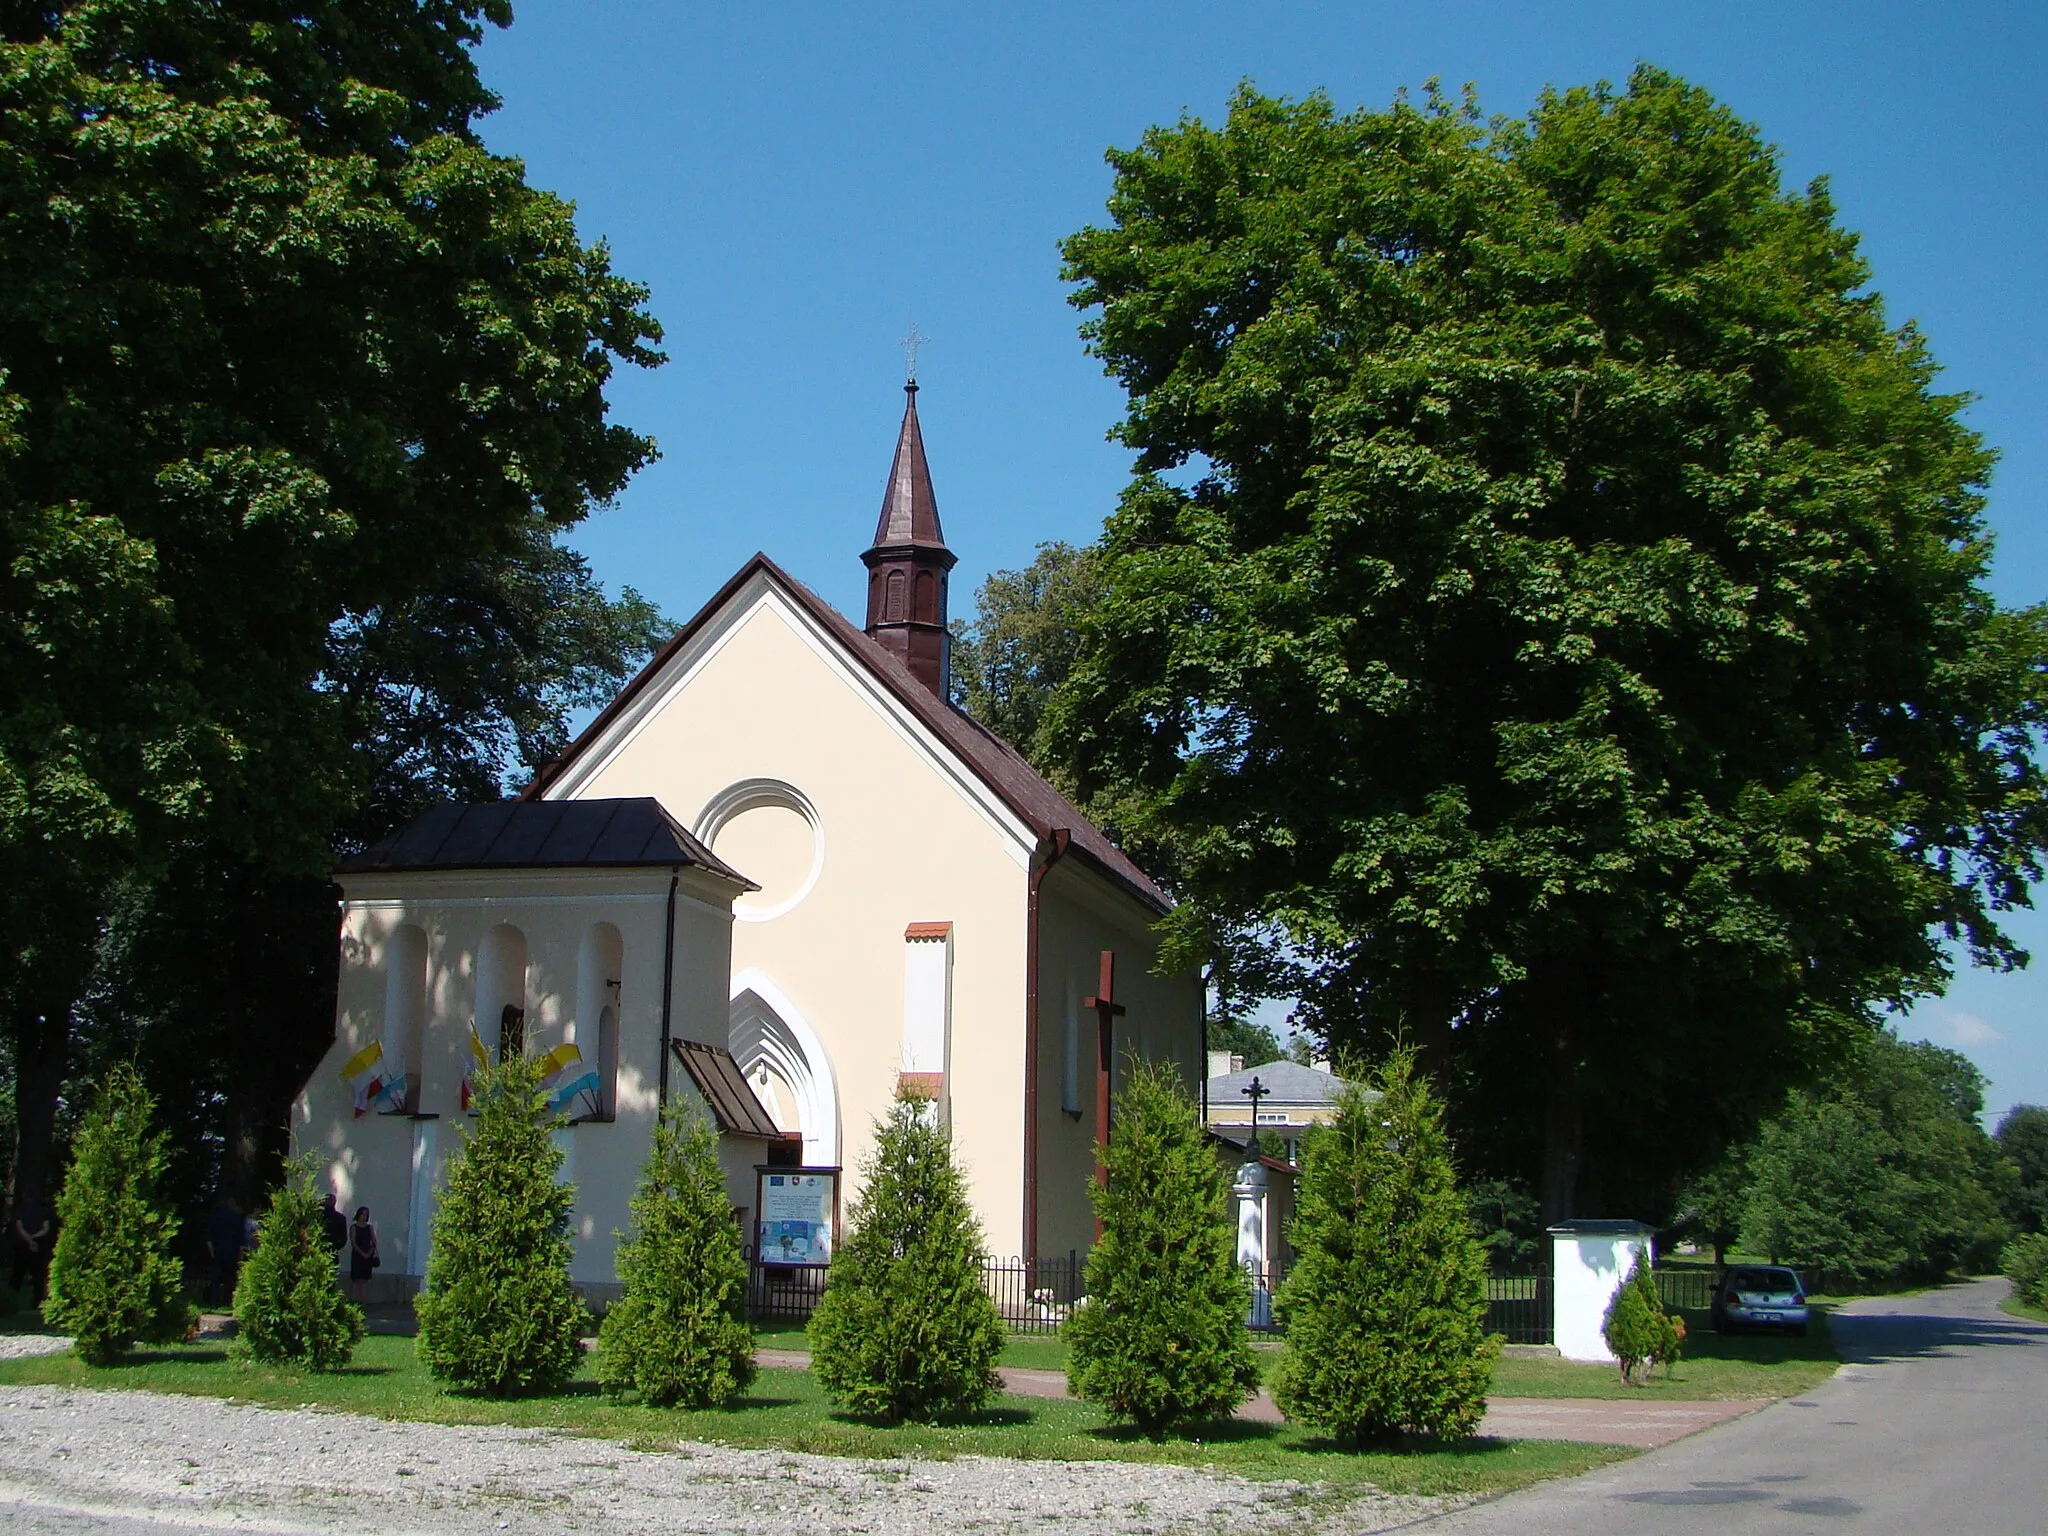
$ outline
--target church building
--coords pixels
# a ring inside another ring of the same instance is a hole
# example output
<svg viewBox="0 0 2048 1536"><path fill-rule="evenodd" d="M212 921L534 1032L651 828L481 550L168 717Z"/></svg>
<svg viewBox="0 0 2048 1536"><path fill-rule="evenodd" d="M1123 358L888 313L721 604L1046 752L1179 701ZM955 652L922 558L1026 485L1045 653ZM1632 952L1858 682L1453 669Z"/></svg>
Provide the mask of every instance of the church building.
<svg viewBox="0 0 2048 1536"><path fill-rule="evenodd" d="M439 808L344 865L336 1042L294 1106L295 1147L320 1153L343 1207L372 1206L389 1275L405 1285L423 1275L435 1193L443 1184L476 1063L511 1050L541 1059L568 1124L556 1132L576 1193L574 1276L597 1296L613 1281L613 1251L665 1095L692 1094L719 1124L730 1197L763 1261L824 1263L880 1119L900 1091L927 1098L948 1127L993 1255L1067 1256L1093 1240L1087 1188L1110 1089L1132 1057L1173 1062L1188 1085L1201 1080L1203 991L1197 975L1158 976L1152 925L1168 907L1160 890L1018 754L948 702L950 570L911 383L872 547L864 626L845 618L762 554L745 564L517 801Z"/></svg>

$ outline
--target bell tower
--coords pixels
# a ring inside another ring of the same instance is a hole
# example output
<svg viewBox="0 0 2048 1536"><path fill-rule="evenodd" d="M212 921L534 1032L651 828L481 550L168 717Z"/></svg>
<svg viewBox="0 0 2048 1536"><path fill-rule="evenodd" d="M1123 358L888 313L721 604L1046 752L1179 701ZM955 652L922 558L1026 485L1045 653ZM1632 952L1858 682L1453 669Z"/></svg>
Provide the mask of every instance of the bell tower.
<svg viewBox="0 0 2048 1536"><path fill-rule="evenodd" d="M862 558L869 571L866 633L902 660L913 676L942 700L947 697L950 668L950 635L947 628L947 583L956 558L944 542L916 410L917 383L913 380L905 385L906 405L874 540Z"/></svg>

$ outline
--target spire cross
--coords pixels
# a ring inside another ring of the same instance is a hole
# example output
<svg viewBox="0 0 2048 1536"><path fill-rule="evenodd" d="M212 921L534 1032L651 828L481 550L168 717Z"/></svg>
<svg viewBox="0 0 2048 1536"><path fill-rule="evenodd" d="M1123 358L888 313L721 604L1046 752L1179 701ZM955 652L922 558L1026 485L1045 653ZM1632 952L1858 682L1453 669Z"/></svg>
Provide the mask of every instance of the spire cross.
<svg viewBox="0 0 2048 1536"><path fill-rule="evenodd" d="M921 346L928 343L932 339L920 333L913 319L906 334L898 343L904 348L906 357L906 383L915 384L918 352Z"/></svg>

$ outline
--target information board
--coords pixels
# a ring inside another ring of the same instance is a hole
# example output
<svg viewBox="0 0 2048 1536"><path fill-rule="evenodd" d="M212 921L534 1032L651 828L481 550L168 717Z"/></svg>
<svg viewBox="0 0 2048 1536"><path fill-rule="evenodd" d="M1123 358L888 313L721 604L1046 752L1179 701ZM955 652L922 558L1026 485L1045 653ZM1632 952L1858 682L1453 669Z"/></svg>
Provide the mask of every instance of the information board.
<svg viewBox="0 0 2048 1536"><path fill-rule="evenodd" d="M758 1263L821 1267L830 1263L837 1202L836 1171L765 1170L761 1172L756 1254Z"/></svg>

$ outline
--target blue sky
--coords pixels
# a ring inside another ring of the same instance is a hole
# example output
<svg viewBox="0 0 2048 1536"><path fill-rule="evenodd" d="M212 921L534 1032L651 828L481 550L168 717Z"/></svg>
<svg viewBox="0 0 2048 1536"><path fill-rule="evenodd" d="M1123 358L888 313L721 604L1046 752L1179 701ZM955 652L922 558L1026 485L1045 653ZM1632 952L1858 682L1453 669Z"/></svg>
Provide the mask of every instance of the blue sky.
<svg viewBox="0 0 2048 1536"><path fill-rule="evenodd" d="M657 436L664 456L576 538L608 585L634 584L680 619L750 554L763 548L844 610L859 612L862 569L901 404L899 339L912 318L932 340L920 360L920 410L949 541L959 555L956 605L988 571L1025 564L1039 541L1092 539L1126 475L1127 455L1104 440L1122 397L1081 348L1058 275L1057 240L1099 216L1110 181L1101 154L1185 113L1215 120L1240 78L1289 96L1324 88L1340 106L1384 104L1398 87L1474 82L1487 112L1523 112L1544 85L1624 79L1637 59L1668 67L1715 92L1780 146L1789 183L1829 175L1844 224L1859 231L1893 319L1921 322L1953 388L1976 395L1970 418L2004 454L1993 488L1997 596L2016 605L2048 597L2048 309L2048 163L2036 142L2048 63L2048 6L1981 4L1293 4L776 5L710 7L652 0L520 0L515 26L486 40L481 65L506 104L485 126L492 148L525 158L531 180L575 201L583 234L610 242L618 270L650 285L672 362L655 373L621 378L612 393L617 417ZM2043 958L2031 973L1962 973L1948 995L1917 1008L1905 1029L1968 1051L1990 1077L1989 1108L2048 1100L2048 918L2026 912L2011 929Z"/></svg>

